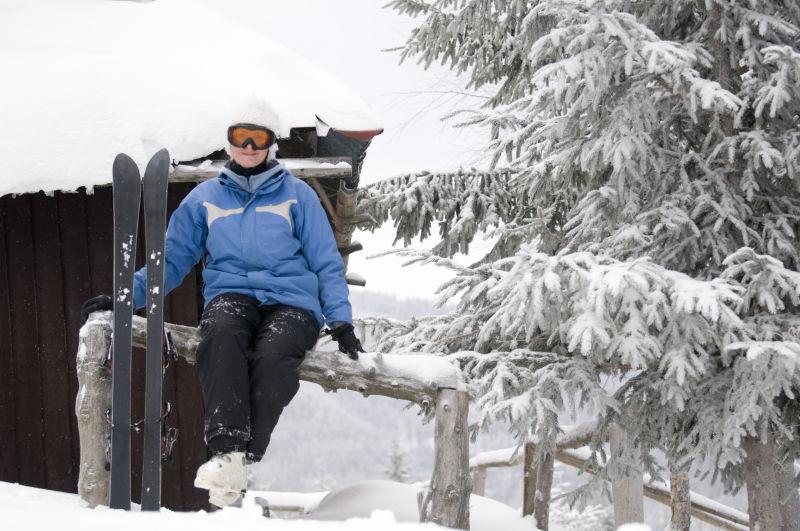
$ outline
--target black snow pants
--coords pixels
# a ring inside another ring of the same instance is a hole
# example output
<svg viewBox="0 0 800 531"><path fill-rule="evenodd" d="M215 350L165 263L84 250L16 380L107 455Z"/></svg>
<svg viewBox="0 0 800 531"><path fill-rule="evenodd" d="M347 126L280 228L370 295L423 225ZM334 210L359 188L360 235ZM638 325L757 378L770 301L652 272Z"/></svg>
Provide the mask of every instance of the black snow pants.
<svg viewBox="0 0 800 531"><path fill-rule="evenodd" d="M272 433L284 408L288 405L299 389L298 368L305 355L316 343L319 333L319 327L313 314L303 309L282 305L259 305L259 301L246 295L227 293L215 297L204 310L200 325L201 340L197 352L197 368L201 383L205 408L204 425L206 443L211 454L244 451L252 462L259 461L265 453Z"/></svg>

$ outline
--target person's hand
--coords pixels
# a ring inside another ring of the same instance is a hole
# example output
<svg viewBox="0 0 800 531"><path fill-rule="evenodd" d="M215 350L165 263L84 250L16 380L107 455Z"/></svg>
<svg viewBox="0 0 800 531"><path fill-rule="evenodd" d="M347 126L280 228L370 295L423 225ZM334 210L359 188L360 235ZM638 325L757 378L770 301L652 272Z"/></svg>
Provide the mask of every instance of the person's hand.
<svg viewBox="0 0 800 531"><path fill-rule="evenodd" d="M349 323L342 323L334 326L333 330L328 329L325 333L328 333L338 342L340 351L346 354L353 360L358 360L358 352L365 352L359 340L355 335L353 325Z"/></svg>
<svg viewBox="0 0 800 531"><path fill-rule="evenodd" d="M90 314L97 311L108 311L113 310L113 301L110 296L104 294L89 299L82 304L80 312L81 316L81 325L85 324Z"/></svg>

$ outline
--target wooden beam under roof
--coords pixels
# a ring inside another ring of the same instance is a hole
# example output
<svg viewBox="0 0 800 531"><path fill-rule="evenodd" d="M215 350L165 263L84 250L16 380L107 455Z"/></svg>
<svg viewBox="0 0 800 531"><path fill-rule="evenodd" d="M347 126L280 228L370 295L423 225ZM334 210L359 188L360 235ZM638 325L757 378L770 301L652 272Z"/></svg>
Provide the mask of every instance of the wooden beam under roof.
<svg viewBox="0 0 800 531"><path fill-rule="evenodd" d="M319 158L277 159L282 163L297 177L303 179L312 178L346 178L352 175L351 159L347 157L317 157ZM216 177L226 161L219 161L213 162L209 161L198 166L180 164L173 167L169 177L169 182L201 182Z"/></svg>

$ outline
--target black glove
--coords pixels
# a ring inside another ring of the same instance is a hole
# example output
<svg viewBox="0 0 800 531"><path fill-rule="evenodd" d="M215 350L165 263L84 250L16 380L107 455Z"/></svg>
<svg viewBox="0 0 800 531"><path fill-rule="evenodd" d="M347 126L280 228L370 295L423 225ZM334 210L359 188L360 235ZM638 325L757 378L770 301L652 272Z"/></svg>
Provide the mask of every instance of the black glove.
<svg viewBox="0 0 800 531"><path fill-rule="evenodd" d="M351 359L356 360L358 359L358 352L365 352L359 340L355 335L353 325L349 323L344 323L336 326L333 330L327 329L325 332L329 334L338 342L340 351L347 354Z"/></svg>
<svg viewBox="0 0 800 531"><path fill-rule="evenodd" d="M111 297L107 295L100 295L87 300L83 303L80 310L81 316L81 325L85 324L90 314L97 311L108 311L113 310L113 301Z"/></svg>

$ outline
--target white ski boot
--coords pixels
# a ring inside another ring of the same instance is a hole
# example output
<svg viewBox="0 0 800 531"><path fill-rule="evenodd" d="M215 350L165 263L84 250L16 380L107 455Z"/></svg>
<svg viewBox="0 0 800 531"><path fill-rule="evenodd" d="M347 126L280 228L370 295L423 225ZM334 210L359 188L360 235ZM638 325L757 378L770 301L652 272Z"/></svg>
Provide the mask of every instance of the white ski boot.
<svg viewBox="0 0 800 531"><path fill-rule="evenodd" d="M246 489L247 483L246 461L244 452L232 452L224 454L216 455L199 467L194 483L195 487L209 490L209 501L214 505L221 508L234 503Z"/></svg>

